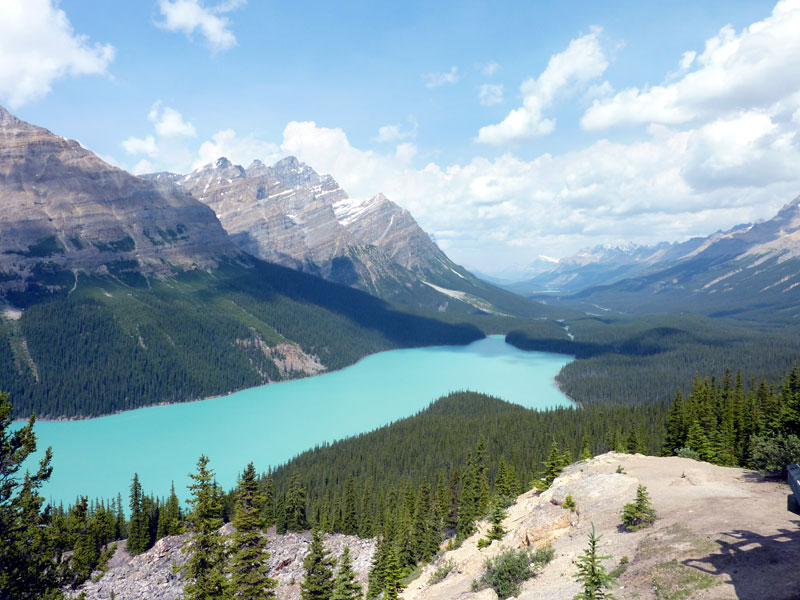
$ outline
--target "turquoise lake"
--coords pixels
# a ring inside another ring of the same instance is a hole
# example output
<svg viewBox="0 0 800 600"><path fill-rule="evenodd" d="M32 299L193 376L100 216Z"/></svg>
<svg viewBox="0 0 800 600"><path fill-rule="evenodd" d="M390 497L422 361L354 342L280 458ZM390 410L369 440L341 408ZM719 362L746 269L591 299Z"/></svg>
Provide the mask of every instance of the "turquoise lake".
<svg viewBox="0 0 800 600"><path fill-rule="evenodd" d="M146 408L83 421L36 422L39 448L54 447L53 474L42 495L57 503L71 504L79 493L94 498L112 498L120 491L126 504L133 472L138 472L145 492L167 495L173 480L179 497L185 498L189 472L193 472L200 453L206 454L223 489L234 487L237 476L251 459L260 473L316 445L367 431L418 412L439 397L453 391L471 390L490 394L527 407L540 409L571 404L567 397L558 390L553 378L573 357L549 353L521 351L505 343L502 336L492 336L465 346L449 346L389 351L372 355L345 369L310 378L262 386L208 400Z"/></svg>

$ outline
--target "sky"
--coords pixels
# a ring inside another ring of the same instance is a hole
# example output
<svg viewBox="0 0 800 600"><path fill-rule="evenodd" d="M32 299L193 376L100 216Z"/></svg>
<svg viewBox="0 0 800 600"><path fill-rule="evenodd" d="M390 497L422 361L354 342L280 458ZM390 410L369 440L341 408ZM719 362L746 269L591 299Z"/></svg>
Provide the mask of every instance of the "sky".
<svg viewBox="0 0 800 600"><path fill-rule="evenodd" d="M223 156L245 167L256 158L269 164L290 154L336 179L352 198L366 199L380 192L404 207L455 261L486 274L515 276L539 256L564 257L591 245L677 241L769 217L800 193L800 0L695 0L518 2L281 2L269 0L139 0L130 3L81 0L0 0L0 103L21 118L78 141L110 163L137 173L166 170L185 173Z"/></svg>

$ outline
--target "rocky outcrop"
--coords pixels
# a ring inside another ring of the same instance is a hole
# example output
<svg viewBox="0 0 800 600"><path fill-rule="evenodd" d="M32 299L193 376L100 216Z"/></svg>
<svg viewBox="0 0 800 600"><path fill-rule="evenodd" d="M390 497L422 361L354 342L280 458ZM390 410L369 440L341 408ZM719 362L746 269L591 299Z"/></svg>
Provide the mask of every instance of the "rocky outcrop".
<svg viewBox="0 0 800 600"><path fill-rule="evenodd" d="M147 181L107 164L75 141L62 138L44 129L24 122L0 107L0 219L0 291L23 290L31 283L50 291L68 289L76 283L78 270L123 276L132 272L140 274L168 274L176 270L213 267L222 259L236 257L241 253L230 241L213 212L180 187Z"/></svg>
<svg viewBox="0 0 800 600"><path fill-rule="evenodd" d="M188 557L183 551L188 535L168 537L158 541L151 550L132 558L124 549L124 543L120 543L116 553L109 563L107 572L99 579L87 583L73 593L74 598L84 592L86 600L107 600L112 597L118 600L176 600L182 597L185 579L179 567L185 564ZM310 533L278 535L271 531L268 536L270 576L278 581L276 592L280 600L295 600L300 598L300 584L304 578L303 560L307 553L311 537ZM345 546L349 547L355 572L366 590L367 575L375 548L375 540L341 535L325 535L324 545L334 558L339 558ZM229 523L221 530L227 535L232 534L233 528Z"/></svg>
<svg viewBox="0 0 800 600"><path fill-rule="evenodd" d="M507 532L501 541L482 549L476 545L490 527L486 522L479 523L478 532L456 549L445 552L403 591L404 600L490 600L498 597L491 589L473 593L472 582L483 574L485 561L510 548L553 546L554 560L523 585L519 600L548 600L574 597L581 590L574 578L577 561L587 547L587 537L593 526L600 536L599 553L607 557L601 561L608 571L617 570L618 584L612 591L619 600L642 598L722 598L794 600L800 592L800 572L790 567L800 559L800 537L794 515L786 510L787 486L782 482L764 481L757 473L675 457L659 457L610 453L568 466L545 493L526 492L510 507L503 525ZM646 485L659 518L652 527L629 533L621 527L620 515L623 505L634 500L638 484ZM429 583L432 572L445 563L454 565L447 576L436 584ZM569 494L578 506L573 513L562 505Z"/></svg>

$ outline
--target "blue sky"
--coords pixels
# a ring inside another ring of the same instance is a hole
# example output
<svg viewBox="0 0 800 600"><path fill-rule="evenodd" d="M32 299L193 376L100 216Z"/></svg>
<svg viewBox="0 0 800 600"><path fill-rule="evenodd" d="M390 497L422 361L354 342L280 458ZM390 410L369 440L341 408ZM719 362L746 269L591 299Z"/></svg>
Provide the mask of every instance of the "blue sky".
<svg viewBox="0 0 800 600"><path fill-rule="evenodd" d="M800 41L800 2L723 1L715 2L519 2L386 3L160 0L129 2L3 0L0 4L0 102L22 118L77 140L115 165L138 172L163 169L186 172L223 154L245 165L255 158L271 161L291 152L319 171L332 173L353 198L365 198L381 191L409 210L455 260L488 273L511 272L542 255L564 256L591 244L679 240L770 215L800 193L800 138Z"/></svg>

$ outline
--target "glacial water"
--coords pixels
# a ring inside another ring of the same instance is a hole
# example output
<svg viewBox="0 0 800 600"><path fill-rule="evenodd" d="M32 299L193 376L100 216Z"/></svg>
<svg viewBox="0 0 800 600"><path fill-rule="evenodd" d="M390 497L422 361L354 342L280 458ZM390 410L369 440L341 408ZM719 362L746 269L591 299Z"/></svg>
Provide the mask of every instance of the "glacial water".
<svg viewBox="0 0 800 600"><path fill-rule="evenodd" d="M470 390L487 393L533 409L569 405L569 400L556 388L554 377L572 358L564 355L521 351L505 343L502 336L493 336L462 347L450 346L388 351L372 355L347 368L320 376L254 388L213 399L133 410L116 415L80 421L37 422L36 427L40 451L52 445L54 474L42 493L53 502L72 503L80 492L93 498L110 498L121 492L126 503L132 474L137 471L145 492L166 496L173 480L179 497L186 498L188 477L201 453L207 454L218 481L226 490L235 484L237 475L251 459L259 471L281 464L297 454L316 445L373 429L416 413L437 398L452 391Z"/></svg>

